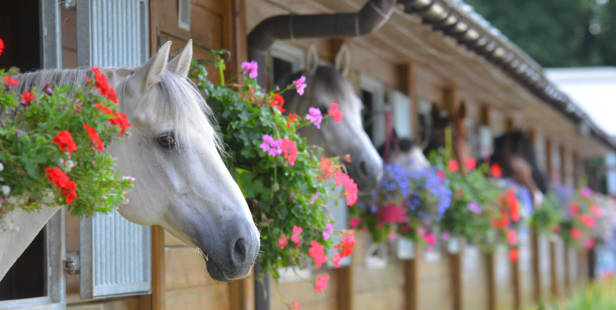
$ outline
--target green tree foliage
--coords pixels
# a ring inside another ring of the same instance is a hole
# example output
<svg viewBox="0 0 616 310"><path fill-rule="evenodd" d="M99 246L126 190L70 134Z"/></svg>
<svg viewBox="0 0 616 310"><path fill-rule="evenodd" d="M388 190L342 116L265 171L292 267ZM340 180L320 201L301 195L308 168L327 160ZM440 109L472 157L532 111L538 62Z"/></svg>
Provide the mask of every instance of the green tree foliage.
<svg viewBox="0 0 616 310"><path fill-rule="evenodd" d="M466 0L479 13L542 65L548 67L590 66L616 65L616 0L519 0L515 1L505 0Z"/></svg>

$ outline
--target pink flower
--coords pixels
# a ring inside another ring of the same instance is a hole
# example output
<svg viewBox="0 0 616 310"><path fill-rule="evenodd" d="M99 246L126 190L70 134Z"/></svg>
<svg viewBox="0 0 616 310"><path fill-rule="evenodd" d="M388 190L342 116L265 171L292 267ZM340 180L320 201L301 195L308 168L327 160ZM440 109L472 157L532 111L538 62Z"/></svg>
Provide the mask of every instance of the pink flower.
<svg viewBox="0 0 616 310"><path fill-rule="evenodd" d="M249 78L253 79L257 77L258 75L258 63L255 61L251 61L249 62L244 62L241 64L242 70L242 72L245 76L249 71Z"/></svg>
<svg viewBox="0 0 616 310"><path fill-rule="evenodd" d="M284 249L288 243L288 240L285 234L282 234L279 239L278 241L278 245L280 249Z"/></svg>
<svg viewBox="0 0 616 310"><path fill-rule="evenodd" d="M578 228L574 227L570 229L570 236L575 239L577 239L581 238L582 232Z"/></svg>
<svg viewBox="0 0 616 310"><path fill-rule="evenodd" d="M482 210L480 204L476 202L470 202L467 207L472 212L476 214L480 214Z"/></svg>
<svg viewBox="0 0 616 310"><path fill-rule="evenodd" d="M300 78L293 82L296 88L297 92L301 97L304 93L304 91L306 87L306 78L303 74Z"/></svg>
<svg viewBox="0 0 616 310"><path fill-rule="evenodd" d="M358 189L357 185L351 177L339 170L337 170L334 175L334 178L336 182L336 186L344 186L344 193L346 198L346 202L348 206L354 205L357 201Z"/></svg>
<svg viewBox="0 0 616 310"><path fill-rule="evenodd" d="M593 228L595 225L595 219L591 216L584 214L580 216L580 220L583 224L589 228Z"/></svg>
<svg viewBox="0 0 616 310"><path fill-rule="evenodd" d="M423 238L426 243L432 246L433 245L436 243L436 238L434 234L428 233L430 234L426 234Z"/></svg>
<svg viewBox="0 0 616 310"><path fill-rule="evenodd" d="M446 231L442 233L441 234L441 239L444 241L448 241L450 239L450 235L448 231L447 233Z"/></svg>
<svg viewBox="0 0 616 310"><path fill-rule="evenodd" d="M321 292L327 288L327 281L328 281L330 277L329 274L326 273L326 274L319 276L316 277L316 283L314 289L317 292Z"/></svg>
<svg viewBox="0 0 616 310"><path fill-rule="evenodd" d="M331 234L334 230L333 225L330 223L329 222L326 226L326 229L322 232L323 238L324 240L328 240L330 237L330 232Z"/></svg>
<svg viewBox="0 0 616 310"><path fill-rule="evenodd" d="M328 260L327 259L325 255L323 246L319 243L313 240L312 242L311 240L311 247L308 252L309 252L309 254L313 259L317 267L321 267L323 263L324 263Z"/></svg>
<svg viewBox="0 0 616 310"><path fill-rule="evenodd" d="M393 239L394 241L397 236L396 232L391 232L388 236L388 240L392 241Z"/></svg>
<svg viewBox="0 0 616 310"><path fill-rule="evenodd" d="M291 310L300 310L301 306L298 302L294 301L291 301Z"/></svg>
<svg viewBox="0 0 616 310"><path fill-rule="evenodd" d="M289 165L293 166L297 158L297 156L298 150L294 141L286 139L281 139L279 143L282 152L285 159L288 159Z"/></svg>
<svg viewBox="0 0 616 310"><path fill-rule="evenodd" d="M417 231L418 235L423 237L424 236L425 236L427 232L426 228L422 227L418 228Z"/></svg>
<svg viewBox="0 0 616 310"><path fill-rule="evenodd" d="M465 162L466 166L469 170L474 170L476 167L476 162L475 158L471 157L468 157Z"/></svg>
<svg viewBox="0 0 616 310"><path fill-rule="evenodd" d="M299 239L299 234L301 234L303 230L301 227L295 226L293 228L293 233L291 237L291 241L295 243L299 246L299 244L301 241L300 237Z"/></svg>
<svg viewBox="0 0 616 310"><path fill-rule="evenodd" d="M437 176L438 176L440 180L444 180L446 177L446 175L444 171L440 170L437 171Z"/></svg>
<svg viewBox="0 0 616 310"><path fill-rule="evenodd" d="M507 239L509 244L516 244L517 242L517 235L515 230L510 229L510 230L507 231Z"/></svg>
<svg viewBox="0 0 616 310"><path fill-rule="evenodd" d="M343 116L342 110L341 112L339 109L339 107L337 103L332 103L329 108L329 112L328 115L338 123L340 122Z"/></svg>
<svg viewBox="0 0 616 310"><path fill-rule="evenodd" d="M311 107L309 108L309 112L306 116L307 119L319 129L320 129L320 125L322 121L322 115L319 109L317 108Z"/></svg>
<svg viewBox="0 0 616 310"><path fill-rule="evenodd" d="M283 151L281 147L281 140L275 140L270 136L266 134L262 136L263 143L259 146L263 151L268 153L271 156L276 156L282 154Z"/></svg>
<svg viewBox="0 0 616 310"><path fill-rule="evenodd" d="M590 249L594 248L595 244L595 243L594 239L587 239L584 243L585 248L590 250Z"/></svg>
<svg viewBox="0 0 616 310"><path fill-rule="evenodd" d="M355 228L359 226L360 224L360 219L356 217L349 219L349 224L351 228Z"/></svg>
<svg viewBox="0 0 616 310"><path fill-rule="evenodd" d="M340 266L340 262L342 258L339 252L335 252L332 258L333 263L336 268L339 268Z"/></svg>
<svg viewBox="0 0 616 310"><path fill-rule="evenodd" d="M379 208L377 212L378 224L380 226L387 224L398 223L404 223L408 221L408 216L405 207L401 205L391 204Z"/></svg>
<svg viewBox="0 0 616 310"><path fill-rule="evenodd" d="M598 206L593 204L592 206L591 204L589 208L591 212L595 217L600 217L602 215L602 211Z"/></svg>
<svg viewBox="0 0 616 310"><path fill-rule="evenodd" d="M309 202L311 205L314 204L314 203L319 196L319 193L315 193L311 198L310 202Z"/></svg>
<svg viewBox="0 0 616 310"><path fill-rule="evenodd" d="M455 173L456 172L459 170L459 166L457 161L452 159L448 163L448 168L450 171Z"/></svg>
<svg viewBox="0 0 616 310"><path fill-rule="evenodd" d="M580 190L580 196L585 199L589 199L591 197L592 193L592 192L589 188L585 187Z"/></svg>

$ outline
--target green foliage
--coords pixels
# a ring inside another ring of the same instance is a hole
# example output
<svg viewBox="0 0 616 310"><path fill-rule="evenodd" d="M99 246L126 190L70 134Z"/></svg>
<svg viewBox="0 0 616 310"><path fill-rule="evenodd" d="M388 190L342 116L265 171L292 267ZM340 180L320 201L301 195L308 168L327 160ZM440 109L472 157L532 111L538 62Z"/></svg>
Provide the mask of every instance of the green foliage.
<svg viewBox="0 0 616 310"><path fill-rule="evenodd" d="M505 34L512 41L519 46L542 65L550 67L581 66L616 65L616 0L609 0L603 5L600 1L588 0L521 0L517 1L501 0L465 0L479 13ZM600 32L591 32L590 29L597 30L597 24L600 28Z"/></svg>
<svg viewBox="0 0 616 310"><path fill-rule="evenodd" d="M612 277L602 281L593 283L589 286L582 289L574 294L571 299L563 302L547 306L542 305L538 307L527 309L548 310L611 310L616 309L616 278Z"/></svg>
<svg viewBox="0 0 616 310"><path fill-rule="evenodd" d="M549 193L543 200L541 205L536 208L531 216L530 221L530 226L535 229L539 231L547 232L551 232L558 224L562 219L562 215L561 211L559 207L559 203L558 199L554 193Z"/></svg>
<svg viewBox="0 0 616 310"><path fill-rule="evenodd" d="M0 186L11 192L4 198L0 193L0 216L17 208L34 211L46 206L65 206L74 215L92 215L97 212L109 213L126 200L126 191L132 188L132 182L127 178L121 178L114 169L115 165L114 159L107 153L97 151L84 127L85 122L96 131L106 146L118 136L119 130L109 124L110 117L92 105L100 104L110 109L116 108L113 103L98 95L90 89L83 89L72 86L50 88L43 91L37 88L31 90L35 97L29 105L20 102L22 94L15 93L3 78L16 74L16 70L5 72L0 69L0 162L4 168L0 171ZM61 192L49 179L44 169L58 167L76 184L76 198L69 204ZM70 131L77 149L70 155L51 141L59 131Z"/></svg>
<svg viewBox="0 0 616 310"><path fill-rule="evenodd" d="M251 79L246 76L244 84L223 83L216 85L208 81L205 67L198 65L191 75L203 92L207 101L217 118L216 130L224 143L226 151L225 162L241 189L249 204L253 218L261 234L261 251L258 259L264 270L278 278L277 268L282 267L300 265L306 261L311 240L315 240L327 248L332 246L331 239L324 241L322 233L330 221L324 209L326 201L340 197L334 196L335 182L323 181L320 167L322 150L318 147L306 145L306 140L297 133L297 128L309 124L298 119L294 122L285 116L275 107L270 104L275 96L274 92L264 93L257 84L255 79ZM295 142L297 149L297 159L292 166L283 156L270 156L260 148L265 134L277 139L285 138ZM303 228L301 245L297 246L289 240L289 245L281 249L278 245L279 238L284 234L290 239L294 226ZM219 54L214 53L215 61L220 72L221 81L224 81Z"/></svg>

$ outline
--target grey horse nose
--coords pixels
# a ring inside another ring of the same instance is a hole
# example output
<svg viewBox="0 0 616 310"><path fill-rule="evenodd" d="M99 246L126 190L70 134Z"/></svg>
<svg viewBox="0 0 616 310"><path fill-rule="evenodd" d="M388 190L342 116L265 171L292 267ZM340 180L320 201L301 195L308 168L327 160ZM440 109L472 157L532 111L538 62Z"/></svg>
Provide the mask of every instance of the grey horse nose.
<svg viewBox="0 0 616 310"><path fill-rule="evenodd" d="M244 238L240 238L234 241L232 246L231 249L231 255L230 253L232 263L235 267L244 265L247 259L247 245Z"/></svg>

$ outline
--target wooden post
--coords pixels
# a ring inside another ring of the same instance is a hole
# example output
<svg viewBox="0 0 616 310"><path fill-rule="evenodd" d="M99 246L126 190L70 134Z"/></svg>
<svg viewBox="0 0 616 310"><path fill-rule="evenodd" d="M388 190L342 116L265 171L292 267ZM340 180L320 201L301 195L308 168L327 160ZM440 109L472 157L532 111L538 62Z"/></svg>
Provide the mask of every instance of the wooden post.
<svg viewBox="0 0 616 310"><path fill-rule="evenodd" d="M565 244L564 249L565 253L564 255L565 275L565 285L564 290L566 295L570 293L572 290L571 282L570 261L569 253L569 249Z"/></svg>
<svg viewBox="0 0 616 310"><path fill-rule="evenodd" d="M404 290L406 298L405 301L405 310L418 310L418 272L418 268L420 256L420 248L416 243L414 246L415 252L415 256L411 259L405 262L405 279L406 281Z"/></svg>
<svg viewBox="0 0 616 310"><path fill-rule="evenodd" d="M223 47L231 52L231 57L227 65L226 74L232 75L236 72L240 71L241 62L246 60L247 56L247 45L246 24L245 25L246 18L246 5L245 0L228 0L223 2L224 7L223 24Z"/></svg>
<svg viewBox="0 0 616 310"><path fill-rule="evenodd" d="M462 265L461 263L462 257L461 253L462 249L461 249L456 253L449 253L451 276L451 280L453 300L453 310L462 310L463 308L462 269Z"/></svg>
<svg viewBox="0 0 616 310"><path fill-rule="evenodd" d="M230 310L250 310L254 309L254 295L253 278L252 274L248 278L240 280L233 281L228 284L229 292Z"/></svg>
<svg viewBox="0 0 616 310"><path fill-rule="evenodd" d="M152 288L151 309L156 310L161 310L165 309L165 274L166 270L165 268L164 229L160 226L156 225L151 227L152 257Z"/></svg>
<svg viewBox="0 0 616 310"><path fill-rule="evenodd" d="M505 122L506 131L509 132L513 131L515 128L515 121L513 117L506 117Z"/></svg>
<svg viewBox="0 0 616 310"><path fill-rule="evenodd" d="M486 267L486 273L487 295L487 310L496 310L497 306L497 301L496 286L495 275L494 252L485 253Z"/></svg>
<svg viewBox="0 0 616 310"><path fill-rule="evenodd" d="M546 167L546 171L548 175L548 180L549 182L554 181L553 178L552 171L553 173L552 164L552 154L551 156L552 148L552 142L550 138L546 136L545 141L545 153L546 157L545 159Z"/></svg>
<svg viewBox="0 0 616 310"><path fill-rule="evenodd" d="M480 119L481 125L488 126L492 125L491 124L490 107L488 104L482 104L480 108Z"/></svg>
<svg viewBox="0 0 616 310"><path fill-rule="evenodd" d="M550 263L550 268L551 290L551 294L552 298L557 298L559 295L558 279L557 272L556 247L556 243L553 239L549 241Z"/></svg>
<svg viewBox="0 0 616 310"><path fill-rule="evenodd" d="M411 113L409 116L410 121L412 125L412 130L414 137L417 141L421 141L418 114L418 98L416 90L415 75L414 65L410 62L407 62L402 64L397 65L397 71L399 84L398 86L399 90L405 94L410 99L411 103Z"/></svg>
<svg viewBox="0 0 616 310"><path fill-rule="evenodd" d="M458 95L456 86L449 86L451 87L444 88L442 93L443 95L443 105L449 115L454 115L452 114L456 113Z"/></svg>
<svg viewBox="0 0 616 310"><path fill-rule="evenodd" d="M568 184L567 181L567 175L566 154L566 150L564 144L560 144L559 148L560 160L560 179L562 184Z"/></svg>
<svg viewBox="0 0 616 310"><path fill-rule="evenodd" d="M513 287L513 303L514 309L521 309L521 289L520 278L519 263L519 259L511 263L511 267ZM518 250L519 252L519 248L518 246Z"/></svg>
<svg viewBox="0 0 616 310"><path fill-rule="evenodd" d="M338 303L338 310L351 310L355 308L354 303L354 263L352 259L349 266L338 269L339 276L339 280L338 297L337 295Z"/></svg>
<svg viewBox="0 0 616 310"><path fill-rule="evenodd" d="M539 244L539 232L535 229L533 229L531 237L531 248L532 262L533 284L533 292L534 298L536 303L540 303L542 299L542 281L541 276L542 278L540 267Z"/></svg>
<svg viewBox="0 0 616 310"><path fill-rule="evenodd" d="M573 151L572 153L572 157L573 165L572 163L573 169L573 178L574 186L576 186L577 187L580 180L579 167L579 160L577 152Z"/></svg>

